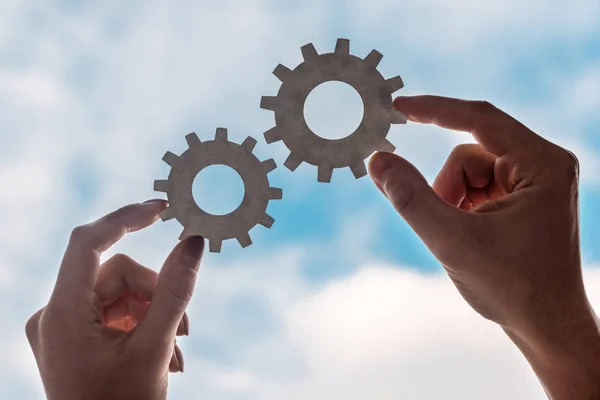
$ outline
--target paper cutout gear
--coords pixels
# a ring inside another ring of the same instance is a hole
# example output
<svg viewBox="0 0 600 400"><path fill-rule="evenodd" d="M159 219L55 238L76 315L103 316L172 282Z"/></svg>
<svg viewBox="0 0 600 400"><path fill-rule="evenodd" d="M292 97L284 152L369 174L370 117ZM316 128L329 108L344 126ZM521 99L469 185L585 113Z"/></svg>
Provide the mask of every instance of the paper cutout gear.
<svg viewBox="0 0 600 400"><path fill-rule="evenodd" d="M291 153L283 165L293 171L303 162L318 166L318 182L330 182L334 168L349 167L357 179L367 174L364 160L375 151L393 152L396 148L386 138L392 124L402 124L407 122L406 115L394 110L392 94L404 86L400 75L386 80L376 68L383 57L377 50L373 50L363 59L350 54L349 39L338 39L334 53L318 54L313 44L307 44L301 48L304 61L293 70L279 64L272 73L282 82L277 96L263 96L261 102L261 108L274 111L276 126L263 134L268 144L282 140ZM304 105L310 92L319 85L329 81L341 81L353 87L361 96L364 106L364 114L362 122L354 132L345 138L334 140L325 139L315 134L307 125L304 115Z"/></svg>
<svg viewBox="0 0 600 400"><path fill-rule="evenodd" d="M241 145L228 141L226 128L217 128L214 140L202 142L194 132L186 136L189 149L179 156L168 151L162 159L172 167L167 180L155 180L154 190L166 193L169 205L159 216L165 221L176 218L184 228L180 238L196 235L200 235L208 239L210 252L220 252L222 240L236 238L242 247L248 247L252 242L248 232L258 223L270 229L275 220L265 212L269 201L282 198L282 189L270 187L267 174L276 168L275 160L269 159L261 162L252 152L257 142L248 136ZM206 167L219 164L231 167L239 174L244 184L245 194L239 207L231 213L224 215L215 215L207 213L198 206L193 197L192 188L193 182L198 173Z"/></svg>
<svg viewBox="0 0 600 400"><path fill-rule="evenodd" d="M367 174L364 160L375 151L393 152L396 148L386 138L392 124L406 123L407 116L393 109L392 94L403 87L402 79L398 76L386 80L377 69L383 55L374 49L363 59L350 54L349 39L338 39L334 53L318 54L312 43L301 48L304 61L293 70L279 64L272 73L283 82L276 96L264 96L261 101L261 108L274 111L276 126L263 134L268 144L282 140L291 153L283 165L293 171L303 162L318 166L318 182L330 182L334 169L349 167L357 179ZM226 128L217 128L215 140L202 142L194 132L186 136L189 149L179 156L168 151L162 159L172 167L168 179L155 181L154 190L166 193L170 205L159 215L163 221L175 218L184 226L180 239L193 235L200 235L209 240L210 252L220 252L223 240L236 238L242 247L248 247L252 242L248 232L257 224L270 228L275 220L265 212L269 201L282 198L282 189L270 187L267 174L277 167L272 158L261 162L253 153L256 140L248 136L241 145L228 141ZM308 126L304 117L304 105L310 92L319 85L329 81L339 81L349 84L359 93L364 105L363 120L357 129L347 137L335 141L317 136ZM241 205L228 215L212 215L201 209L193 198L192 187L195 177L202 169L215 164L227 165L237 171L244 183L245 192Z"/></svg>

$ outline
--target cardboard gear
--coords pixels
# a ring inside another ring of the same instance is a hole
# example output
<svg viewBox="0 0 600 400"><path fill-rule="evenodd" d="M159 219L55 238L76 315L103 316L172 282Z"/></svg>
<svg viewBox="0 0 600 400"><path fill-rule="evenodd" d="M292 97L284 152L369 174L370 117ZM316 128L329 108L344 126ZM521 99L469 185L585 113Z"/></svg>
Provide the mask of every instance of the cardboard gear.
<svg viewBox="0 0 600 400"><path fill-rule="evenodd" d="M349 167L357 179L367 174L364 160L376 151L394 152L395 148L386 138L392 124L402 124L407 122L406 115L394 110L392 94L403 87L402 78L398 76L386 80L377 69L383 55L374 49L363 59L350 54L349 39L338 39L334 53L318 54L313 44L307 44L301 48L304 61L293 70L279 64L272 73L282 82L277 96L262 96L261 108L274 111L276 126L263 134L268 144L282 140L291 153L283 165L293 171L303 162L318 166L318 182L330 182L334 168ZM353 87L361 96L364 106L364 114L362 122L354 132L345 138L334 140L325 139L315 134L307 125L304 115L304 105L310 92L319 85L329 81L341 81Z"/></svg>
<svg viewBox="0 0 600 400"><path fill-rule="evenodd" d="M241 145L228 141L226 128L217 128L214 140L202 142L194 132L186 136L189 149L179 156L168 151L162 159L172 167L167 180L155 180L154 190L166 193L169 205L159 216L164 221L176 218L184 228L180 239L190 236L200 235L209 240L209 251L220 252L223 240L235 238L243 248L252 244L249 232L257 223L270 228L275 220L265 212L269 201L282 198L282 189L270 187L267 174L276 168L275 160L269 159L261 162L252 152L257 142L251 137L247 137ZM212 165L225 165L234 169L240 176L244 184L245 192L242 202L237 209L226 215L215 215L207 213L199 207L193 197L192 188L194 179L201 170Z"/></svg>

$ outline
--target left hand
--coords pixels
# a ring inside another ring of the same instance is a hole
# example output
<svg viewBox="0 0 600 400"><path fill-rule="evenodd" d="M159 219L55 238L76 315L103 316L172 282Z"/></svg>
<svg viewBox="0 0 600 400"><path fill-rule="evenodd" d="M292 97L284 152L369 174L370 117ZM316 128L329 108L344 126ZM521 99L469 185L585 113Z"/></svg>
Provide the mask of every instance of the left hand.
<svg viewBox="0 0 600 400"><path fill-rule="evenodd" d="M123 207L91 224L76 228L73 232L61 266L55 288L48 305L32 316L26 325L26 332L36 359L47 395L49 400L99 399L166 399L168 372L183 372L183 357L175 341L176 335L188 335L189 323L185 310L193 291L197 272L204 247L204 240L200 237L190 237L178 244L166 260L160 274L142 266L125 255L119 253L100 265L100 255L125 234L147 227L158 219L158 214L168 205L163 199Z"/></svg>

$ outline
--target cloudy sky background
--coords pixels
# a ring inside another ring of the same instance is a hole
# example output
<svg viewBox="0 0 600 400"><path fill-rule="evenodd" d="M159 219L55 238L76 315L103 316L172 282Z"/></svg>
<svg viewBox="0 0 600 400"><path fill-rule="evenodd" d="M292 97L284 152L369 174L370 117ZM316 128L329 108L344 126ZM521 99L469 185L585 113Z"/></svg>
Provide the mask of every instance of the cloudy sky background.
<svg viewBox="0 0 600 400"><path fill-rule="evenodd" d="M170 168L160 161L165 151L185 151L185 134L195 130L203 140L211 138L217 126L229 127L230 138L240 143L248 134L260 140L255 152L261 159L273 157L281 166L288 153L282 143L266 145L261 133L274 125L273 113L259 109L260 96L276 94L280 82L270 73L279 62L293 69L301 60L300 46L312 41L320 52L331 52L338 37L350 38L352 54L364 56L374 47L385 55L379 69L387 77L401 75L406 85L401 94L434 94L492 101L542 135L576 152L582 166L581 199L582 246L588 288L594 303L600 308L600 261L600 112L600 4L595 0L576 0L569 3L537 0L321 1L108 1L89 3L65 0L26 3L14 0L0 0L0 172L3 218L0 234L0 354L0 398L40 399L44 394L23 332L26 319L47 301L70 230L125 204L162 196L152 191L152 181L166 177ZM181 340L187 371L171 378L170 398L255 399L542 399L544 394L523 358L497 327L477 316L460 298L439 265L366 177L356 181L348 170L336 170L331 184L317 184L315 168L303 164L294 174L282 167L270 174L272 185L283 188L284 200L270 203L268 212L277 220L271 231L259 226L250 231L255 244L243 251L235 241L225 241L221 255L207 254L190 309L191 336ZM432 181L454 145L472 140L468 135L411 124L393 127L388 139ZM307 104L307 116L317 132L339 137L352 130L361 106L341 85L327 85ZM182 230L174 220L128 236L110 252L124 252L151 268L158 269ZM202 178L202 202L218 211L241 194L234 178L219 169Z"/></svg>

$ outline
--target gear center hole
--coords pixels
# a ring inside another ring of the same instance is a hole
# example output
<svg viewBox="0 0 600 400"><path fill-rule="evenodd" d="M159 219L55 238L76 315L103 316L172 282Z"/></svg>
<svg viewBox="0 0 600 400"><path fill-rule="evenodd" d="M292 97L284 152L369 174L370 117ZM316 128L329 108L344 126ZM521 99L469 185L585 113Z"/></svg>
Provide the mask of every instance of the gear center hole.
<svg viewBox="0 0 600 400"><path fill-rule="evenodd" d="M343 82L335 81L331 81L318 85L308 96L304 106L304 114L307 125L315 134L325 139L336 140L344 138L350 135L358 128L362 121L364 112L364 105L362 99L357 91L351 86Z"/></svg>
<svg viewBox="0 0 600 400"><path fill-rule="evenodd" d="M243 199L245 190L243 182L239 174L231 167L224 165L211 165L200 171L195 178L192 185L192 192L194 200L199 207L206 212L215 215L225 215L234 211L240 206Z"/></svg>

